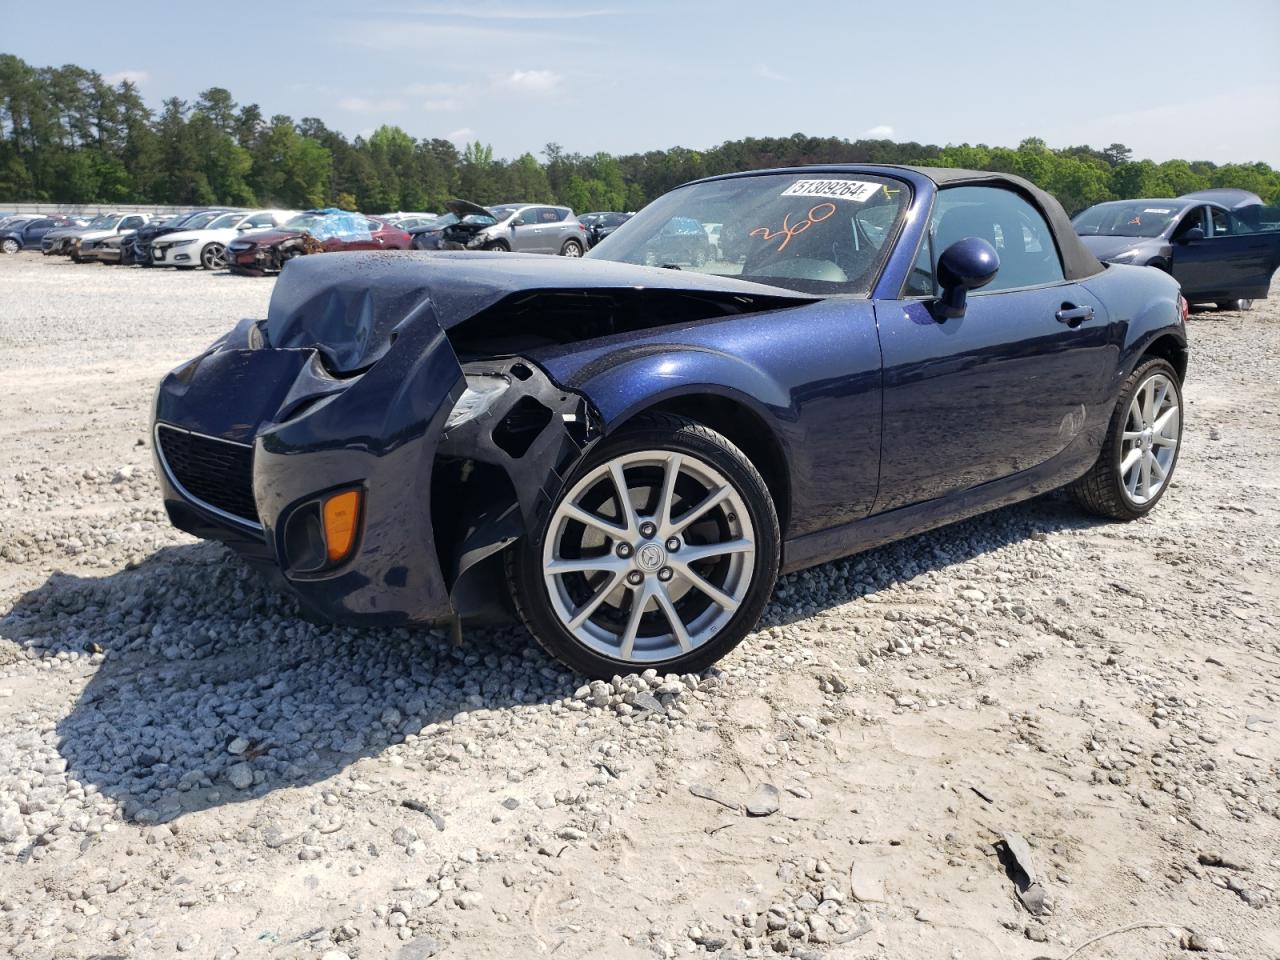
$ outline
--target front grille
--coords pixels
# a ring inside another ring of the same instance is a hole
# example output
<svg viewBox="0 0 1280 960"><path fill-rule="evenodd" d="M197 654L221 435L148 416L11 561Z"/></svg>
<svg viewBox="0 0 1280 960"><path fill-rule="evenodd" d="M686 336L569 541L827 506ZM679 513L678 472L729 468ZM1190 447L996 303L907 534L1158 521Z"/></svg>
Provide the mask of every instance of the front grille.
<svg viewBox="0 0 1280 960"><path fill-rule="evenodd" d="M164 462L172 477L188 496L197 501L252 524L259 524L252 486L252 468L253 452L251 446L190 433L161 424L157 430L157 437Z"/></svg>

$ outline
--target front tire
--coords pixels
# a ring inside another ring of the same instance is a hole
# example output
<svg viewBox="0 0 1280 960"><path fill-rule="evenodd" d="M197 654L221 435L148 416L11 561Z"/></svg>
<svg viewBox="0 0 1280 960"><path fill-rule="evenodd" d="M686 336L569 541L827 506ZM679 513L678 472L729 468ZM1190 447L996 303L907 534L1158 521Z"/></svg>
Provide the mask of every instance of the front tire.
<svg viewBox="0 0 1280 960"><path fill-rule="evenodd" d="M1089 511L1103 517L1126 521L1140 518L1152 510L1169 488L1179 455L1182 435L1183 404L1178 373L1164 359L1152 358L1142 362L1126 380L1109 424L1107 435L1097 461L1089 472L1069 487L1074 498Z"/></svg>
<svg viewBox="0 0 1280 960"><path fill-rule="evenodd" d="M724 656L757 624L777 580L781 537L773 501L761 476L749 459L722 435L684 417L656 414L639 417L593 451L573 474L540 532L521 541L508 554L508 579L517 610L538 643L570 668L599 679L653 668L663 672L700 672Z"/></svg>
<svg viewBox="0 0 1280 960"><path fill-rule="evenodd" d="M21 245L14 238L7 238L2 242L0 242L0 250L6 255L15 255L20 251Z"/></svg>
<svg viewBox="0 0 1280 960"><path fill-rule="evenodd" d="M500 252L510 252L510 248L509 244L502 240L498 240L485 244L482 249L487 251Z"/></svg>

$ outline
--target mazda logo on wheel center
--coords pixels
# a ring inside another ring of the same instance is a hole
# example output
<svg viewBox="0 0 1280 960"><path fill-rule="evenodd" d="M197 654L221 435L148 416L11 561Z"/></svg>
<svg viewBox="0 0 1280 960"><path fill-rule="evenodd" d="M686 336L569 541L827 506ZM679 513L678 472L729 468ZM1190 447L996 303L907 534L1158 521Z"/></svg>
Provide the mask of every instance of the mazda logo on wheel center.
<svg viewBox="0 0 1280 960"><path fill-rule="evenodd" d="M665 562L665 551L657 544L651 543L643 546L636 552L636 562L641 569L652 572L660 568Z"/></svg>

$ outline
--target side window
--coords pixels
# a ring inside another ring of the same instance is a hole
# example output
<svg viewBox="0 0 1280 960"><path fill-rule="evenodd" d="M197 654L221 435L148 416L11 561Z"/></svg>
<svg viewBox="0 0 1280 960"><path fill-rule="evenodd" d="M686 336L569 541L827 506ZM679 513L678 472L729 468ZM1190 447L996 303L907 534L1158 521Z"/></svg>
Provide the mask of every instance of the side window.
<svg viewBox="0 0 1280 960"><path fill-rule="evenodd" d="M1065 274L1050 228L1042 213L1029 201L1014 191L998 187L966 186L947 188L939 192L931 222L933 248L939 256L950 244L967 237L980 237L995 247L1000 259L1000 268L995 278L981 293L1062 282Z"/></svg>
<svg viewBox="0 0 1280 960"><path fill-rule="evenodd" d="M1186 213L1171 235L1171 239L1176 240L1182 238L1190 229L1197 228L1205 229L1204 218L1204 207L1197 206ZM1206 228L1206 236L1209 233Z"/></svg>
<svg viewBox="0 0 1280 960"><path fill-rule="evenodd" d="M247 222L251 227L267 227L276 225L277 219L275 215L270 213L261 213L249 218Z"/></svg>
<svg viewBox="0 0 1280 960"><path fill-rule="evenodd" d="M922 240L917 257L904 285L903 297L931 297L937 295L934 278L930 238L927 234Z"/></svg>
<svg viewBox="0 0 1280 960"><path fill-rule="evenodd" d="M53 226L53 220L49 219L39 219L28 224L26 229L43 229Z"/></svg>
<svg viewBox="0 0 1280 960"><path fill-rule="evenodd" d="M1233 233L1230 214L1224 209L1216 207L1209 207L1211 230L1208 235L1214 237L1225 236Z"/></svg>

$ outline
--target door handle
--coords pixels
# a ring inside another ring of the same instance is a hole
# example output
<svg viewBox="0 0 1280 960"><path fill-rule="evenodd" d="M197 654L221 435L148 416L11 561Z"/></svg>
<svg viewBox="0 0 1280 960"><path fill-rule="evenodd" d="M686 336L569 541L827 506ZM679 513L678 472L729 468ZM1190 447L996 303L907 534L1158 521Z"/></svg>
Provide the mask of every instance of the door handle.
<svg viewBox="0 0 1280 960"><path fill-rule="evenodd" d="M1085 321L1093 319L1095 309L1091 306L1075 306L1068 304L1063 304L1062 308L1057 311L1055 316L1058 321L1074 327Z"/></svg>

